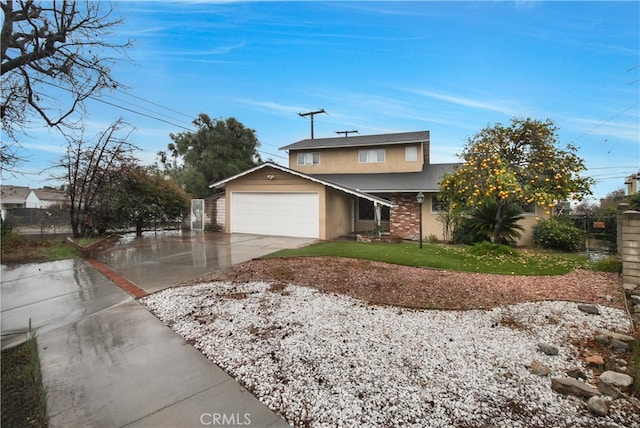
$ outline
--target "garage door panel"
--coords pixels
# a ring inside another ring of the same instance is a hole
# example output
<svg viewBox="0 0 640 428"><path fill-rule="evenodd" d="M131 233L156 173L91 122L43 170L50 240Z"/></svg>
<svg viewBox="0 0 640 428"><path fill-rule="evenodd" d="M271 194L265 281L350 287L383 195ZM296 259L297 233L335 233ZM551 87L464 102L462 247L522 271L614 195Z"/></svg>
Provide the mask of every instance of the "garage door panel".
<svg viewBox="0 0 640 428"><path fill-rule="evenodd" d="M286 236L293 236L319 238L319 198L318 193L233 192L231 202L231 233L245 233Z"/></svg>

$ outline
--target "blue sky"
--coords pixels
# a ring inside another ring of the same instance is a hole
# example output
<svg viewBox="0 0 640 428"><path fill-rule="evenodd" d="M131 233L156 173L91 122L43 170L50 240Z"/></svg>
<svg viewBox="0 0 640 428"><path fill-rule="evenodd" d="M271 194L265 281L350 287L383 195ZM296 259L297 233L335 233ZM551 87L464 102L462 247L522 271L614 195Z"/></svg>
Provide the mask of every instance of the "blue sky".
<svg viewBox="0 0 640 428"><path fill-rule="evenodd" d="M624 176L640 171L640 2L293 2L120 1L116 12L126 19L113 37L134 39L134 47L128 51L129 60L114 65L113 75L129 89L116 91L104 100L166 121L161 121L93 101L89 103L87 135L94 134L120 116L137 128L129 139L143 150L137 154L144 163L153 163L157 151L166 149L171 134L193 129L191 122L201 111L214 118L234 117L257 132L263 157L286 165L285 154L277 148L310 136L309 120L296 114L323 108L329 113L315 117L315 138L336 136L335 131L358 129L360 135L427 130L431 131L431 162L455 162L468 137L495 123L508 124L513 116L555 120L561 144L575 143L596 181L595 198L624 186ZM47 175L38 172L60 156L61 142L53 133L35 129L20 141L29 160L22 169L36 174L3 177L3 184L44 185Z"/></svg>

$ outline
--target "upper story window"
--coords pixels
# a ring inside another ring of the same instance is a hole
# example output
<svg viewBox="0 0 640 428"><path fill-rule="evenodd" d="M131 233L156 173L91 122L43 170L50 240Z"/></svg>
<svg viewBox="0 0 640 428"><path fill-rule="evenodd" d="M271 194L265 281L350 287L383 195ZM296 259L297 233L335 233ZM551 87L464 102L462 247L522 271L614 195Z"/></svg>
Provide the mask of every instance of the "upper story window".
<svg viewBox="0 0 640 428"><path fill-rule="evenodd" d="M418 160L418 146L416 145L409 145L405 146L405 161L408 162L414 162Z"/></svg>
<svg viewBox="0 0 640 428"><path fill-rule="evenodd" d="M385 162L385 149L364 149L359 151L359 163L376 163Z"/></svg>
<svg viewBox="0 0 640 428"><path fill-rule="evenodd" d="M303 153L298 153L297 156L297 164L300 165L318 165L320 162L320 154L317 152L305 152Z"/></svg>

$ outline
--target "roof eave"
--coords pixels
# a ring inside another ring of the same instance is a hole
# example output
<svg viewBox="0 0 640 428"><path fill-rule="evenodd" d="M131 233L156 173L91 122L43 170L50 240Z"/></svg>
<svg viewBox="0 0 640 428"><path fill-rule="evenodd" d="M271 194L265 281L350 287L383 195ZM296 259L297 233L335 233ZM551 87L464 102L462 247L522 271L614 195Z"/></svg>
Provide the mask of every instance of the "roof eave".
<svg viewBox="0 0 640 428"><path fill-rule="evenodd" d="M396 205L391 202L381 198L370 195L365 192L358 191L338 184L323 180L286 168L274 163L268 162L257 166L241 173L235 175L224 180L209 185L209 188L222 188L229 182L264 168L267 167L271 167L296 176L330 187L348 194L379 203L382 205L390 207L395 207Z"/></svg>

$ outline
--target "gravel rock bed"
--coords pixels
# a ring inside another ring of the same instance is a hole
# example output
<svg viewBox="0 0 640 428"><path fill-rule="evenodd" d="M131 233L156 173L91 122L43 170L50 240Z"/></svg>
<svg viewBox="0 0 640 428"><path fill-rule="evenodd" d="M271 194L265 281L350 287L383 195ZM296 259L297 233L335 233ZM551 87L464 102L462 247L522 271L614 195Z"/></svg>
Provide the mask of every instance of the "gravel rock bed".
<svg viewBox="0 0 640 428"><path fill-rule="evenodd" d="M608 416L598 417L589 413L583 400L551 391L550 378L532 374L530 366L534 359L551 368L551 376L564 375L568 370L579 369L593 380L593 373L587 368L573 343L577 339L583 340L599 328L623 332L629 330L629 321L621 309L600 306L601 315L593 316L578 310L576 304L562 301L523 303L484 310L455 311L417 310L371 305L346 296L324 293L314 288L261 282L213 282L164 290L140 300L159 318L294 426L533 427L623 427L640 426L640 417L628 401L605 399L611 408ZM537 349L540 342L552 344L559 349L559 356L548 356Z"/></svg>

